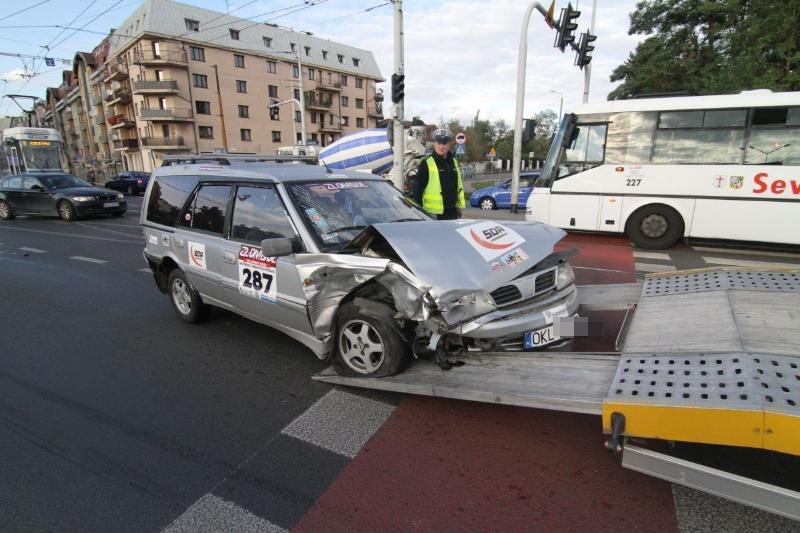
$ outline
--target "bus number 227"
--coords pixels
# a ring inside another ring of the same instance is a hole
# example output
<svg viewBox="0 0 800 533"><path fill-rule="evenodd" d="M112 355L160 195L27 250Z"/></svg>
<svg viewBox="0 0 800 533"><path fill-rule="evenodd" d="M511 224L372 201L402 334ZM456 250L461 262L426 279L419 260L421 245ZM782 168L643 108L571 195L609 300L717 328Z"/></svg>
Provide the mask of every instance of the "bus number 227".
<svg viewBox="0 0 800 533"><path fill-rule="evenodd" d="M641 178L627 178L626 181L626 186L630 187L639 186L641 182Z"/></svg>

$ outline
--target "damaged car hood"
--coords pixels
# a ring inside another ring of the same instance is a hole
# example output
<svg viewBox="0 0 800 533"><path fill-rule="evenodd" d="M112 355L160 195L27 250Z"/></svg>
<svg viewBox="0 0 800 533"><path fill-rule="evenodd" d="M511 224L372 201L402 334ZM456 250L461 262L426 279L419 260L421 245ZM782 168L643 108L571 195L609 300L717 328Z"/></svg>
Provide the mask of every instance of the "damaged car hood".
<svg viewBox="0 0 800 533"><path fill-rule="evenodd" d="M451 301L476 290L491 291L514 279L553 253L554 245L566 235L565 231L545 224L524 222L504 222L462 219L450 221L428 221L385 223L375 224L356 239L353 244L366 243L367 235L374 231L386 240L406 266L422 283L429 286L431 295L440 302Z"/></svg>

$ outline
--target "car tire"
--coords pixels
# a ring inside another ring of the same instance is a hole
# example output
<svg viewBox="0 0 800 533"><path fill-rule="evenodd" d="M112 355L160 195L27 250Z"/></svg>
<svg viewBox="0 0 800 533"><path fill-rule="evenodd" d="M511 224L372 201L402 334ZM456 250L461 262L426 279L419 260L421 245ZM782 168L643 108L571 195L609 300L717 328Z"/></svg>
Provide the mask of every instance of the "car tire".
<svg viewBox="0 0 800 533"><path fill-rule="evenodd" d="M14 220L15 216L12 211L10 205L6 202L0 199L0 219L5 220Z"/></svg>
<svg viewBox="0 0 800 533"><path fill-rule="evenodd" d="M625 233L636 246L646 249L666 249L675 244L683 235L685 226L682 217L673 208L663 204L651 204L637 209L627 220Z"/></svg>
<svg viewBox="0 0 800 533"><path fill-rule="evenodd" d="M66 222L71 222L75 220L75 209L67 200L63 200L57 203L57 208L58 214L61 219Z"/></svg>
<svg viewBox="0 0 800 533"><path fill-rule="evenodd" d="M483 210L494 210L496 207L496 203L493 198L489 197L482 197L478 203L478 207Z"/></svg>
<svg viewBox="0 0 800 533"><path fill-rule="evenodd" d="M172 305L182 320L188 323L198 323L203 321L207 317L208 311L208 305L203 303L201 297L187 279L184 273L179 268L175 268L169 273L168 280L168 294Z"/></svg>
<svg viewBox="0 0 800 533"><path fill-rule="evenodd" d="M333 367L340 375L354 377L383 377L400 373L408 364L411 357L409 347L403 338L393 317L395 312L385 304L359 298L352 301L344 303L337 314L333 353Z"/></svg>

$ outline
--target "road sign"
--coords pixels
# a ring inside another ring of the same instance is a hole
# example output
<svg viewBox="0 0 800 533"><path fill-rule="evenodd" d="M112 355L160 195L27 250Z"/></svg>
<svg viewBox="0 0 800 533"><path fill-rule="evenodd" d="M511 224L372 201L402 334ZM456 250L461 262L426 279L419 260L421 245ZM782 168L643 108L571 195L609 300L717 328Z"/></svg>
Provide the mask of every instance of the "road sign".
<svg viewBox="0 0 800 533"><path fill-rule="evenodd" d="M457 144L455 147L455 155L465 155L466 151L466 146L463 144Z"/></svg>
<svg viewBox="0 0 800 533"><path fill-rule="evenodd" d="M458 145L462 145L466 143L467 139L465 133L461 132L455 136L455 140Z"/></svg>
<svg viewBox="0 0 800 533"><path fill-rule="evenodd" d="M533 159L535 155L535 153L533 152L529 152L529 159Z"/></svg>

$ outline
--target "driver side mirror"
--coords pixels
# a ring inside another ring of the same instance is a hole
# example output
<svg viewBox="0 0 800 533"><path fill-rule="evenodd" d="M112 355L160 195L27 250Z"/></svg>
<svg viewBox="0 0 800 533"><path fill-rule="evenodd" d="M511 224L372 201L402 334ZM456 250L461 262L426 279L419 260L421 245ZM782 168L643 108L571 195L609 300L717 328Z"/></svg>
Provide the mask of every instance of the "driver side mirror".
<svg viewBox="0 0 800 533"><path fill-rule="evenodd" d="M261 250L263 255L267 257L279 257L289 255L293 253L293 248L292 239L285 237L279 237L275 238L269 238L261 241Z"/></svg>
<svg viewBox="0 0 800 533"><path fill-rule="evenodd" d="M41 192L45 191L44 190L44 189L41 185L35 184L31 186L30 189L33 190Z"/></svg>

